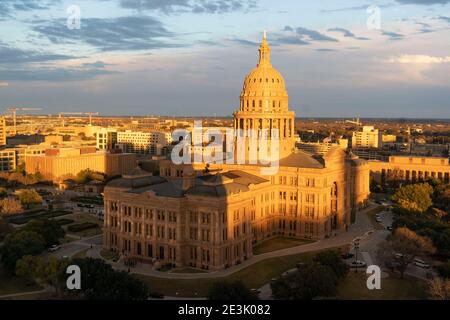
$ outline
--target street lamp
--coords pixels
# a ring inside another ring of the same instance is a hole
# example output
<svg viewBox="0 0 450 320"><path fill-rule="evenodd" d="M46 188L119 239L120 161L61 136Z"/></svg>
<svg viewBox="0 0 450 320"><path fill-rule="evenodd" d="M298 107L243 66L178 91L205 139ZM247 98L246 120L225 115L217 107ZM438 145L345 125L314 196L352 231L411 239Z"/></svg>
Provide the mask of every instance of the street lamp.
<svg viewBox="0 0 450 320"><path fill-rule="evenodd" d="M359 272L358 271L358 256L359 242L357 241L354 242L355 254L355 273Z"/></svg>

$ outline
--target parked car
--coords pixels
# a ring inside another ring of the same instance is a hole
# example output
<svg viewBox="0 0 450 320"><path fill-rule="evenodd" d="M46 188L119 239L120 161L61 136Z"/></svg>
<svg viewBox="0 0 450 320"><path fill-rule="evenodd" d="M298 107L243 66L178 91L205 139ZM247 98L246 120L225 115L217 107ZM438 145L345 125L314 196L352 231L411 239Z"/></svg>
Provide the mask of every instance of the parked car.
<svg viewBox="0 0 450 320"><path fill-rule="evenodd" d="M354 254L349 252L350 253L346 253L341 255L341 258L346 260L347 259L353 258L354 256Z"/></svg>
<svg viewBox="0 0 450 320"><path fill-rule="evenodd" d="M430 268L430 265L424 261L420 259L416 258L414 260L414 265L418 266L418 267L426 269Z"/></svg>
<svg viewBox="0 0 450 320"><path fill-rule="evenodd" d="M357 261L352 261L350 264L350 268L358 268L367 266L365 262L360 260L355 260Z"/></svg>
<svg viewBox="0 0 450 320"><path fill-rule="evenodd" d="M386 227L388 229L386 230L392 231L393 229L392 225L390 225Z"/></svg>
<svg viewBox="0 0 450 320"><path fill-rule="evenodd" d="M48 248L48 252L54 252L60 249L61 247L58 245L53 245Z"/></svg>
<svg viewBox="0 0 450 320"><path fill-rule="evenodd" d="M376 222L381 223L382 221L381 217L376 217Z"/></svg>
<svg viewBox="0 0 450 320"><path fill-rule="evenodd" d="M395 258L398 259L402 258L403 256L403 254L399 253L395 253Z"/></svg>

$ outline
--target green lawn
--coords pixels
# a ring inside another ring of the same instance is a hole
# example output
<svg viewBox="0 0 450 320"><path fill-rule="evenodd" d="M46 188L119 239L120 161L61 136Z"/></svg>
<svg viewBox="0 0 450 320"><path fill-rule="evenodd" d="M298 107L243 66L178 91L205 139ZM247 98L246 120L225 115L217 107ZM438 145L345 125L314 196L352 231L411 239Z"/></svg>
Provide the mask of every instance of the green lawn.
<svg viewBox="0 0 450 320"><path fill-rule="evenodd" d="M102 248L100 252L101 257L102 257L106 260L113 260L113 259L118 257L118 255L117 253L107 249Z"/></svg>
<svg viewBox="0 0 450 320"><path fill-rule="evenodd" d="M314 242L313 240L303 239L296 239L290 238L279 237L267 240L260 244L256 245L253 249L253 253L256 255L283 249L297 246Z"/></svg>
<svg viewBox="0 0 450 320"><path fill-rule="evenodd" d="M4 295L23 292L37 291L43 289L41 286L35 283L31 283L27 280L23 278L18 277L7 274L0 268L0 295Z"/></svg>
<svg viewBox="0 0 450 320"><path fill-rule="evenodd" d="M101 234L102 221L95 217L93 214L77 212L78 213L73 213L69 215L64 216L64 219L69 219L74 220L74 222L70 224L66 225L63 226L67 233L78 237L88 237L96 235ZM88 222L97 224L99 228L92 228L84 230L77 232L73 232L67 231L67 227L73 224L84 223L84 222Z"/></svg>
<svg viewBox="0 0 450 320"><path fill-rule="evenodd" d="M284 272L295 267L298 262L311 260L317 252L310 252L293 255L273 258L262 261L248 267L229 276L221 278L203 279L165 279L140 275L133 275L149 284L151 290L168 296L195 297L205 297L211 284L215 282L224 280L228 281L241 280L248 288L259 288L270 281L272 278L280 276Z"/></svg>
<svg viewBox="0 0 450 320"><path fill-rule="evenodd" d="M177 269L174 269L170 272L173 273L206 273L207 271L201 269L191 268L181 268Z"/></svg>
<svg viewBox="0 0 450 320"><path fill-rule="evenodd" d="M367 211L366 213L371 223L375 229L380 230L384 229L384 228L381 224L376 221L376 217L375 216L376 214L381 212L384 210L384 206L382 205L380 205Z"/></svg>
<svg viewBox="0 0 450 320"><path fill-rule="evenodd" d="M427 299L426 288L426 284L422 281L415 279L406 277L403 279L393 276L381 279L381 290L369 290L366 285L367 275L362 272L355 274L354 272L350 272L346 279L343 280L338 287L338 299L345 299L370 300L390 300L423 299Z"/></svg>

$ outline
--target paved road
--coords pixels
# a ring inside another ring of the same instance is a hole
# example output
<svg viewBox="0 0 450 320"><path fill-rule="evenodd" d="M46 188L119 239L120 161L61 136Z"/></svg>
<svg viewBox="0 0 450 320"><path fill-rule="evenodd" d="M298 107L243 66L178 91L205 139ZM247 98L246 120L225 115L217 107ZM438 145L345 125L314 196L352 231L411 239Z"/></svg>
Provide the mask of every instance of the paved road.
<svg viewBox="0 0 450 320"><path fill-rule="evenodd" d="M58 258L67 257L71 257L77 253L88 248L97 246L101 246L102 242L102 235L97 235L95 236L78 240L62 245L60 249L54 252L46 253L42 256L46 257L53 256Z"/></svg>
<svg viewBox="0 0 450 320"><path fill-rule="evenodd" d="M372 234L368 237L360 241L360 250L359 248L360 255L358 255L358 260L363 260L369 265L374 264L379 266L383 269L382 263L378 257L378 251L381 243L386 240L391 231L387 230L388 226L392 225L393 219L393 215L391 211L383 211L379 214L382 220L383 221L379 224L383 226L383 230L377 230ZM430 272L434 274L433 270L421 268L411 264L406 268L405 274L424 280L428 279L426 275Z"/></svg>

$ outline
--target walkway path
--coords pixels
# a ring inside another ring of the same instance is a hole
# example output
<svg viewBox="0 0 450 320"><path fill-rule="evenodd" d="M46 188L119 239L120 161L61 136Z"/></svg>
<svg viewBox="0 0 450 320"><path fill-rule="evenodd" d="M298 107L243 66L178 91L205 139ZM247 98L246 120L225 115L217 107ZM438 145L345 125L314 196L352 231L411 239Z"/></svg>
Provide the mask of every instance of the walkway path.
<svg viewBox="0 0 450 320"><path fill-rule="evenodd" d="M131 273L144 275L161 278L172 279L196 279L215 278L226 277L247 267L264 260L272 258L309 252L345 245L350 243L357 237L363 237L373 228L365 212L374 207L370 207L357 213L357 220L355 224L351 226L347 232L340 232L334 237L317 241L317 242L265 253L259 255L255 255L242 263L223 270L205 273L170 273L153 270L151 265L139 263L137 266L131 269ZM128 268L121 263L111 263L115 269L122 270L128 270ZM89 256L96 256L98 255L91 250L87 251ZM94 248L98 253L99 248Z"/></svg>
<svg viewBox="0 0 450 320"><path fill-rule="evenodd" d="M21 292L9 294L3 295L0 296L0 300L5 299L20 297L24 296L37 294L49 292L48 289L43 289L41 290L25 292Z"/></svg>

